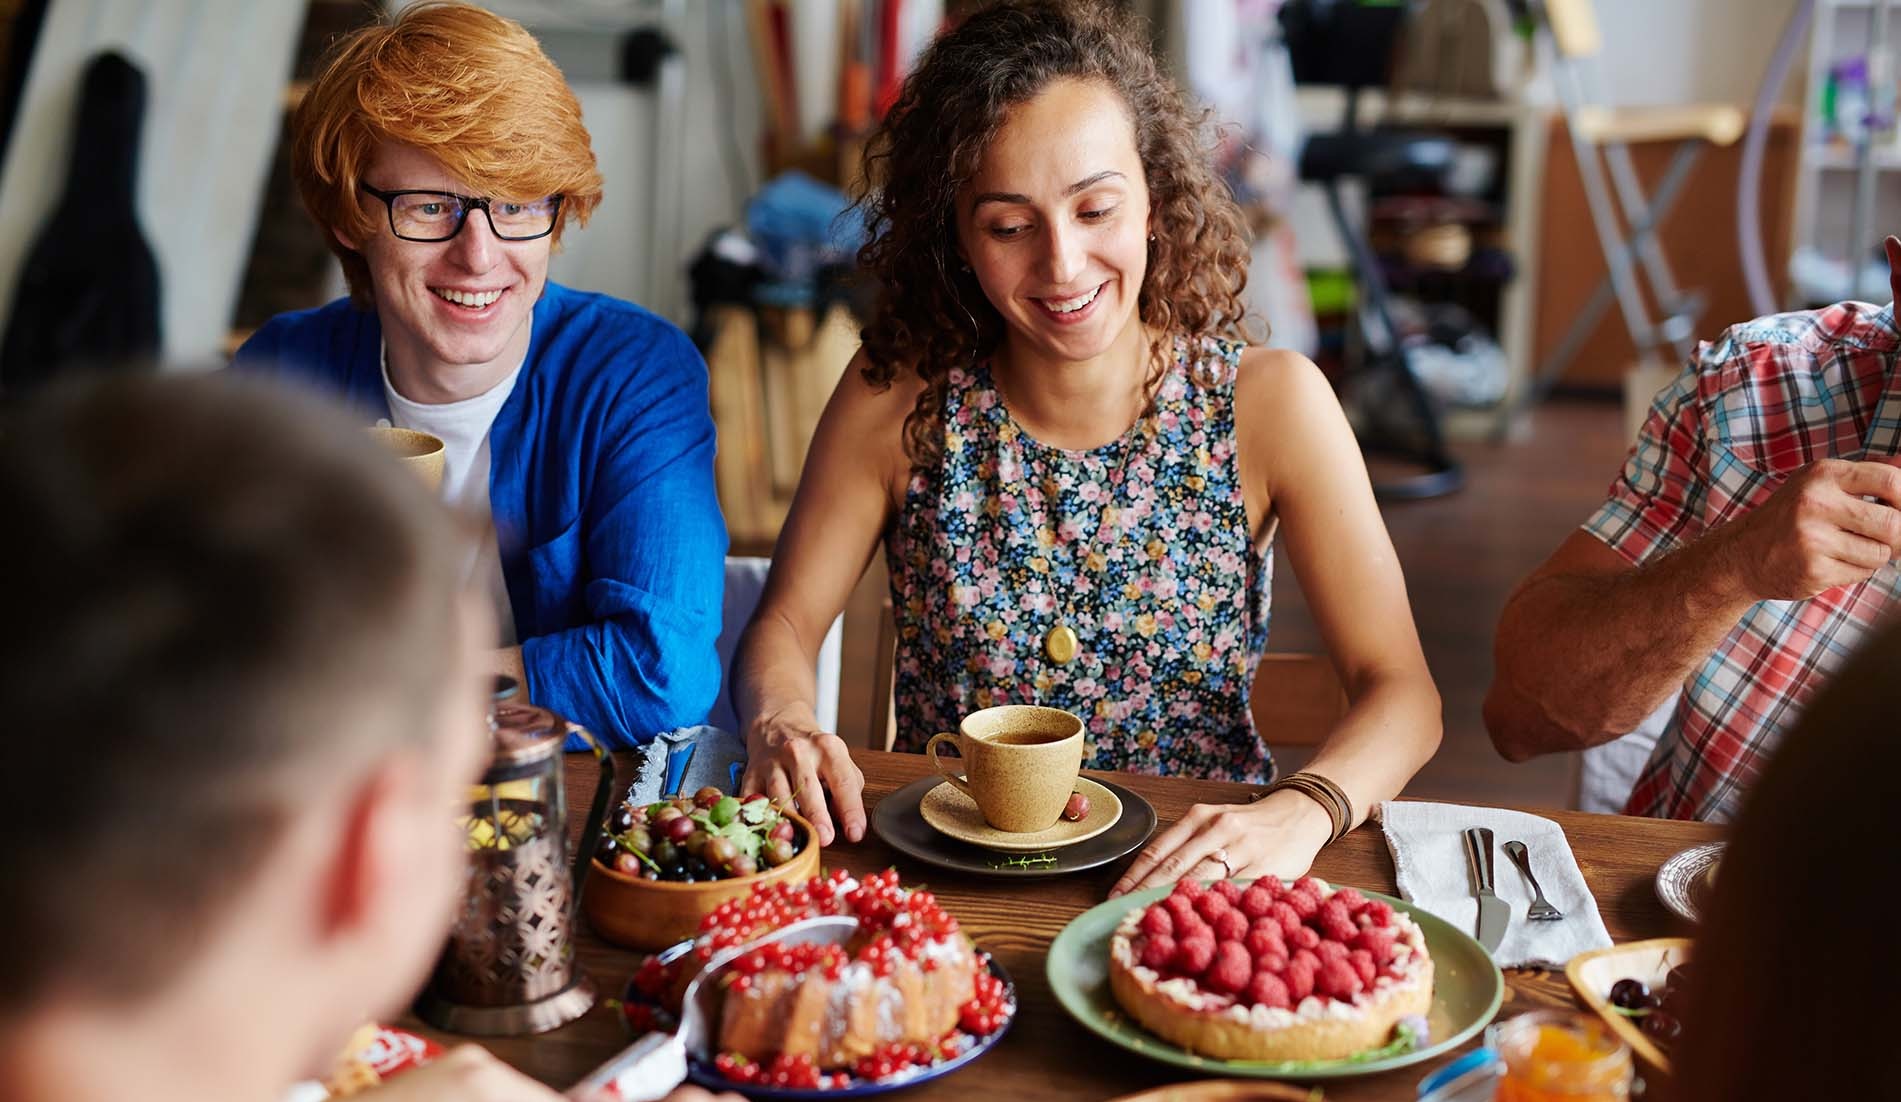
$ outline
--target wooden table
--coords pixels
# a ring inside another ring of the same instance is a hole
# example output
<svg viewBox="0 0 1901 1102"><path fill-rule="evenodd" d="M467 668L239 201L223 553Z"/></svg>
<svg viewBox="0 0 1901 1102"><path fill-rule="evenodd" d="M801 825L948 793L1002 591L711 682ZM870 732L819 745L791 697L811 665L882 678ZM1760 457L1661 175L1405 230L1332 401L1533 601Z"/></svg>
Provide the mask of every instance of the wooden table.
<svg viewBox="0 0 1901 1102"><path fill-rule="evenodd" d="M964 875L908 861L870 834L863 842L825 849L823 866L867 874L897 864L907 882L925 882L979 946L995 954L1016 982L1020 1010L1013 1027L995 1049L954 1074L903 1092L906 1100L952 1099L980 1091L1002 1099L1106 1099L1192 1077L1180 1069L1144 1060L1099 1038L1069 1018L1056 1001L1045 978L1045 956L1051 940L1072 918L1102 900L1127 861L1093 871L1049 879L1008 881ZM1537 810L1562 825L1611 935L1619 941L1687 932L1657 900L1651 884L1658 866L1680 849L1721 837L1719 828L1703 824ZM582 1019L544 1035L484 1041L497 1055L531 1075L560 1089L572 1084L629 1042L613 1011L598 1004ZM1313 872L1326 880L1395 893L1394 868L1378 828L1365 825L1319 855ZM1152 802L1164 825L1180 817L1195 802L1239 802L1250 790L1235 783L1115 774L1112 778ZM1418 1082L1435 1064L1423 1064L1383 1074L1323 1084L1327 1100L1413 1100ZM853 755L865 773L867 806L930 770L923 756L860 750ZM1537 1007L1575 1005L1562 974L1511 969L1502 1017ZM584 920L578 956L604 998L615 995L638 964L639 954L608 945L586 932ZM597 776L591 758L579 754L568 759L569 802L577 817L583 816ZM632 757L623 756L622 776L632 776Z"/></svg>

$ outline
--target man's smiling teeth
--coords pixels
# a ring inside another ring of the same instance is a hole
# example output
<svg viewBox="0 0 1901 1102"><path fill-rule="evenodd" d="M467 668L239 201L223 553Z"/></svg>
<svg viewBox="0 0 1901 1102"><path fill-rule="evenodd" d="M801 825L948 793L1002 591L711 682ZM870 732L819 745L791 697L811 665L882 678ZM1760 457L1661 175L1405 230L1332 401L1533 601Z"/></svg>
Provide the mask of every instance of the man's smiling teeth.
<svg viewBox="0 0 1901 1102"><path fill-rule="evenodd" d="M467 292L451 289L431 288L432 292L446 300L462 306L477 308L485 307L498 299L504 293L499 290L480 292Z"/></svg>
<svg viewBox="0 0 1901 1102"><path fill-rule="evenodd" d="M1070 313L1082 309L1094 301L1101 289L1102 285L1098 286L1082 295L1069 299L1043 299L1043 304L1054 313Z"/></svg>

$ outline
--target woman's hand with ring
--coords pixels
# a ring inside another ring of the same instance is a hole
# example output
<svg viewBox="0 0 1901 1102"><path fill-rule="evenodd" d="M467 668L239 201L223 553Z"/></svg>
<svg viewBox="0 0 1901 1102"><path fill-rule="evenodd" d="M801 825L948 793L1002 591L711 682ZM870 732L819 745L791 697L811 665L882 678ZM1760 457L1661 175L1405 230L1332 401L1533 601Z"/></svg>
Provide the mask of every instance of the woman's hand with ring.
<svg viewBox="0 0 1901 1102"><path fill-rule="evenodd" d="M1314 857L1331 837L1332 823L1324 809L1304 794L1284 789L1256 803L1241 805L1198 804L1146 847L1110 891L1111 896L1171 883L1188 876L1254 878L1271 873L1290 880L1308 873Z"/></svg>
<svg viewBox="0 0 1901 1102"><path fill-rule="evenodd" d="M741 786L742 795L760 792L794 807L813 825L821 845L832 845L837 835L833 814L848 841L860 841L865 834L866 820L862 799L863 775L851 758L845 743L837 735L820 730L813 719L780 713L755 720L747 734L748 762ZM829 811L825 794L832 796Z"/></svg>

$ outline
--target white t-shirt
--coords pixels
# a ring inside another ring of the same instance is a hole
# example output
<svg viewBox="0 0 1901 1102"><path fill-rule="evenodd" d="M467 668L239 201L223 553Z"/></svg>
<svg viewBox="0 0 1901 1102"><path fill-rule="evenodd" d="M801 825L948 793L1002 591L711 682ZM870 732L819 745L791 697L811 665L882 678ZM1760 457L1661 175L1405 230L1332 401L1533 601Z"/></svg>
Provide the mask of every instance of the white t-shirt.
<svg viewBox="0 0 1901 1102"><path fill-rule="evenodd" d="M515 387L521 368L520 364L490 390L465 400L440 404L417 403L398 394L390 381L385 347L382 366L384 387L393 426L430 433L444 441L443 497L449 503L482 517L492 516L489 498L490 432L494 418ZM515 628L493 527L491 523L473 569L491 595L499 623L502 646L516 643Z"/></svg>

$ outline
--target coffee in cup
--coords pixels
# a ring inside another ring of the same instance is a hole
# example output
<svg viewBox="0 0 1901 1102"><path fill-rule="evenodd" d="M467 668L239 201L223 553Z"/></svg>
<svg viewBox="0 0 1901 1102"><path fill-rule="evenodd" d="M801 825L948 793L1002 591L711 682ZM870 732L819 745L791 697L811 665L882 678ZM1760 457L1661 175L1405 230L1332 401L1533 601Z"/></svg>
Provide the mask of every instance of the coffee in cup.
<svg viewBox="0 0 1901 1102"><path fill-rule="evenodd" d="M1073 791L1084 753L1083 723L1076 715L1059 709L1028 705L1006 705L976 711L961 721L959 733L937 733L925 749L937 771L975 801L987 822L998 830L1016 833L1039 832L1056 824ZM947 742L957 746L965 769L961 776L938 756L939 748Z"/></svg>

